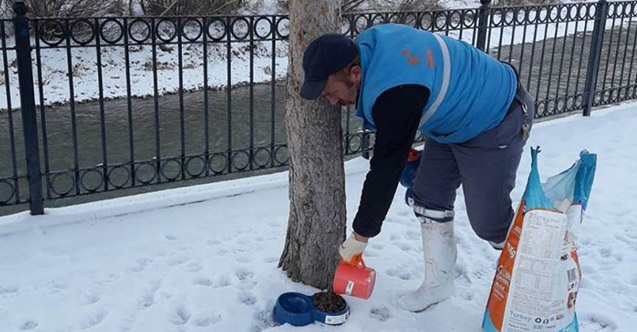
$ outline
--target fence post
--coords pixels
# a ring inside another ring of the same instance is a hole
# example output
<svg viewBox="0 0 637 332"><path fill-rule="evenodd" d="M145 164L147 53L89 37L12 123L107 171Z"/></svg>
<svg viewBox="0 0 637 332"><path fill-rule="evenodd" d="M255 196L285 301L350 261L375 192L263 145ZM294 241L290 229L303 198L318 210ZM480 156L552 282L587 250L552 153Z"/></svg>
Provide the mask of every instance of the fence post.
<svg viewBox="0 0 637 332"><path fill-rule="evenodd" d="M370 146L370 135L369 131L363 128L360 133L361 133L361 146L362 156L363 158L368 160L371 158L371 154L369 150L368 150Z"/></svg>
<svg viewBox="0 0 637 332"><path fill-rule="evenodd" d="M608 9L608 4L607 0L599 0L597 4L595 23L593 32L591 48L588 64L584 96L585 95L583 116L590 116L591 110L594 100L601 57L601 53Z"/></svg>
<svg viewBox="0 0 637 332"><path fill-rule="evenodd" d="M486 45L487 31L489 16L489 6L492 0L480 0L481 4L482 4L479 10L478 23L478 29L477 48L481 50L486 52Z"/></svg>
<svg viewBox="0 0 637 332"><path fill-rule="evenodd" d="M33 84L34 84L32 68L31 52L29 28L29 24L26 17L27 7L23 1L16 1L13 6L15 14L13 21L15 26L15 40L18 69L19 85L21 108L25 146L27 171L27 175L29 183L30 198L29 200L31 215L40 215L44 213L43 206L42 183L39 156L39 141L37 129L36 110Z"/></svg>

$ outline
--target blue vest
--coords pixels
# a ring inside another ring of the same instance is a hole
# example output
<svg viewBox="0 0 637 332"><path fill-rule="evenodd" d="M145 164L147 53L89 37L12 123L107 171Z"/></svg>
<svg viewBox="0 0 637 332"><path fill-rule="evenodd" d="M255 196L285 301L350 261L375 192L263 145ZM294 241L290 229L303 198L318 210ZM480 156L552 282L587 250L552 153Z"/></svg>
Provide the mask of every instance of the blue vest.
<svg viewBox="0 0 637 332"><path fill-rule="evenodd" d="M377 98L385 91L393 87L408 84L419 84L429 89L430 95L427 104L423 110L419 129L422 134L440 143L460 143L470 140L485 131L493 128L501 122L515 95L517 87L517 80L514 70L509 66L464 42L449 37L436 35L430 32L396 24L381 24L367 29L355 39L360 48L362 76L356 114L364 119L365 127L371 130L376 130L371 110Z"/></svg>

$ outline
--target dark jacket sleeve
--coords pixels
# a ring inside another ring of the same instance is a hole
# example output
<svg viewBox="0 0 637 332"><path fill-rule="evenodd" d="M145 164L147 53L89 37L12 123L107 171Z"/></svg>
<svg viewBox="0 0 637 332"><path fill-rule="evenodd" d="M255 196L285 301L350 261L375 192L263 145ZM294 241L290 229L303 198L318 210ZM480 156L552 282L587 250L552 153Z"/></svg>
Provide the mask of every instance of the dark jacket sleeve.
<svg viewBox="0 0 637 332"><path fill-rule="evenodd" d="M359 208L353 223L354 232L366 237L372 237L378 234L394 196L403 169L406 163L409 152L419 126L422 111L426 104L429 96L429 89L419 85L402 85L388 90L380 95L373 106L372 115L376 128L376 137L373 150L373 156L370 163L370 170L367 174L363 188Z"/></svg>

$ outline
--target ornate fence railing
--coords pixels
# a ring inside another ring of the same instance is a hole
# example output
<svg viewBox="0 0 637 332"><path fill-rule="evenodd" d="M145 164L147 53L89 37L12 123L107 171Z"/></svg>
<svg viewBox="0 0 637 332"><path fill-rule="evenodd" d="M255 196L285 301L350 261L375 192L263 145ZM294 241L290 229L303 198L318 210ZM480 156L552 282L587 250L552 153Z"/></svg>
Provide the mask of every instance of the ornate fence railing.
<svg viewBox="0 0 637 332"><path fill-rule="evenodd" d="M6 96L0 96L0 198L0 207L29 203L32 214L42 213L45 201L171 182L288 166L288 158L284 120L285 91L284 84L287 68L288 17L284 15L189 17L112 17L27 19L23 2L17 2L14 19L0 21L1 87ZM349 13L342 16L342 32L352 38L371 25L389 22L405 24L461 39L516 67L523 84L536 100L538 118L580 111L587 116L591 107L636 98L637 72L633 73L637 28L633 21L637 14L637 2L596 2L533 6L491 7L486 2L479 8L423 12ZM351 108L343 112L344 150L347 155L366 153L373 147L373 133L364 131Z"/></svg>

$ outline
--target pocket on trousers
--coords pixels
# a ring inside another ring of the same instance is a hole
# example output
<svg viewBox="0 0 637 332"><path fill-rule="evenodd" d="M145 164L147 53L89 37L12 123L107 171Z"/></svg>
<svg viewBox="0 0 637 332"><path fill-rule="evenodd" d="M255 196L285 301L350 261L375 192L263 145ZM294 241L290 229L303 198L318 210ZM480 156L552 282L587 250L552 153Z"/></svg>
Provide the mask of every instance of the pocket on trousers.
<svg viewBox="0 0 637 332"><path fill-rule="evenodd" d="M498 148L503 149L508 147L514 139L521 138L521 133L523 122L523 113L518 103L515 109L508 114L498 126L493 129L494 133L493 134L494 143Z"/></svg>

